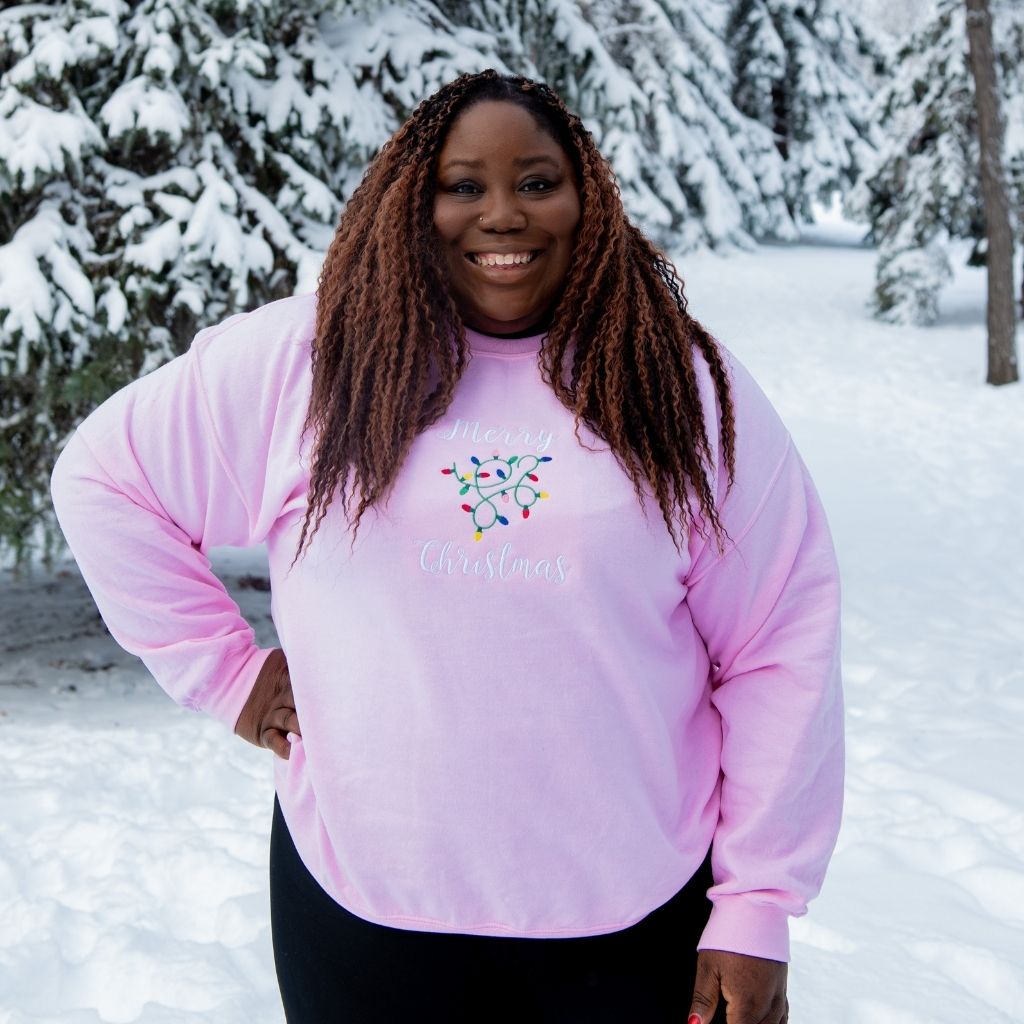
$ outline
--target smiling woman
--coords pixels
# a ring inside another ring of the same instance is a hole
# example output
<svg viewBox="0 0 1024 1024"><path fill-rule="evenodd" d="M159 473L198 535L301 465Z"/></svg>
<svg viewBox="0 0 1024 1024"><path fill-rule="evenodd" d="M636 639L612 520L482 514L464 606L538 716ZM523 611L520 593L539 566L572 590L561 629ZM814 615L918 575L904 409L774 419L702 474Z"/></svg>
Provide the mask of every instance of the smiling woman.
<svg viewBox="0 0 1024 1024"><path fill-rule="evenodd" d="M315 294L282 300L200 332L190 351L111 398L82 424L54 469L53 497L63 529L111 631L180 703L208 712L276 755L270 898L275 961L289 1024L416 1021L661 1022L742 1020L785 1024L789 916L802 913L821 882L838 826L843 777L836 564L822 508L787 432L755 383L689 312L677 271L626 217L611 169L580 120L543 84L490 71L461 77L425 100L376 157L342 215ZM279 649L260 649L204 557L211 545L267 545Z"/></svg>
<svg viewBox="0 0 1024 1024"><path fill-rule="evenodd" d="M438 161L438 184L434 204L434 224L447 253L450 286L466 324L485 333L505 336L536 328L549 314L568 276L580 213L578 176L565 151L525 108L511 102L483 101L464 111L451 128Z"/></svg>

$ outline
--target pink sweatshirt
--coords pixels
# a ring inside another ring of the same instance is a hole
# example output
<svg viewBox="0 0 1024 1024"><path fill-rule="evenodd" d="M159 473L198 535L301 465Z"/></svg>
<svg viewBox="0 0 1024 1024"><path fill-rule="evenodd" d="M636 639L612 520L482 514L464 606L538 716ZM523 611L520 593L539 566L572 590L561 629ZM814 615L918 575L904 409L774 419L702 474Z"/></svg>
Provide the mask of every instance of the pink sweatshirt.
<svg viewBox="0 0 1024 1024"><path fill-rule="evenodd" d="M579 445L570 416L539 377L536 338L504 340L469 333L473 356L448 413L416 440L386 508L365 516L355 546L335 504L303 559L290 569L305 506L309 445L300 438L308 401L314 297L285 299L200 332L189 352L117 393L81 424L54 468L53 497L65 534L113 637L139 656L173 699L234 725L266 655L211 569L205 552L214 545L268 545L274 621L289 664L302 736L276 765L276 792L305 866L338 903L367 920L406 929L540 937L578 936L621 930L666 901L692 876L713 841L714 909L700 946L787 960L789 915L801 915L820 885L839 825L843 770L837 569L825 516L803 464L776 413L743 368L731 361L737 425L737 480L729 491L720 465L716 491L729 540L723 551L694 532L682 554L675 549L652 499L645 519L628 480L606 447L585 432ZM714 390L701 363L712 442L718 451Z"/></svg>

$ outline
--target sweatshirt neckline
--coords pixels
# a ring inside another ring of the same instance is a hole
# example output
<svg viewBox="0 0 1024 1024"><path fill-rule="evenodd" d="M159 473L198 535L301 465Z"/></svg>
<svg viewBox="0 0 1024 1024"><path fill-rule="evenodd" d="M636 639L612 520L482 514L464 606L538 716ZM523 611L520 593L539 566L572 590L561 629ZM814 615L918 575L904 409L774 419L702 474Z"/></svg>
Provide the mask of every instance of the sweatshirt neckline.
<svg viewBox="0 0 1024 1024"><path fill-rule="evenodd" d="M471 350L475 353L483 353L499 355L519 355L536 353L540 348L546 332L524 337L510 338L491 336L466 327L466 338Z"/></svg>

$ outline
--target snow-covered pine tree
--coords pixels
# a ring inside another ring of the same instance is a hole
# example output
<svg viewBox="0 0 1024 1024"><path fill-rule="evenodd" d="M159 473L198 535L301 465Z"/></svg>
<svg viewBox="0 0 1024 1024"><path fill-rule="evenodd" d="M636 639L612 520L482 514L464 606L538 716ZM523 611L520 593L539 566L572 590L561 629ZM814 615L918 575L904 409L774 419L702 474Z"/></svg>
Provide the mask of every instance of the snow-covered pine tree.
<svg viewBox="0 0 1024 1024"><path fill-rule="evenodd" d="M883 63L878 43L853 15L843 14L832 0L816 0L809 23L819 40L797 34L797 42L815 55L791 59L793 102L808 126L808 144L791 147L791 171L773 138L772 126L736 108L732 98L736 76L726 28L739 0L432 0L416 0L417 17L432 8L431 20L447 26L483 56L471 66L493 66L549 81L584 119L615 167L626 206L651 235L675 252L707 246L749 245L752 238L794 238L797 232L794 216L810 217L810 202L834 187L847 188L873 144L870 124L859 112L866 107L871 73ZM401 61L388 64L391 75L402 80ZM416 84L428 85L427 75L413 74ZM783 7L788 0L764 0Z"/></svg>
<svg viewBox="0 0 1024 1024"><path fill-rule="evenodd" d="M724 37L726 6L718 2L695 4L685 0L648 0L628 6L603 0L590 7L603 20L603 33L620 44L617 60L638 84L645 102L637 133L619 132L626 144L607 146L616 162L631 168L633 181L646 187L646 194L636 197L651 209L643 219L663 226L662 241L684 251L699 246L749 245L752 239L792 239L797 231L783 198L784 162L773 145L770 132L735 108L731 100L732 68Z"/></svg>
<svg viewBox="0 0 1024 1024"><path fill-rule="evenodd" d="M312 284L338 213L372 154L422 98L459 73L490 66L548 80L581 113L616 168L626 205L642 225L671 250L749 244L752 238L795 236L793 213L806 207L787 199L785 163L768 127L732 105L733 63L724 39L734 0L323 0L297 6L280 0L68 0L0 10L0 376L0 556L46 547L54 538L47 494L47 473L64 439L81 416L118 387L182 350L198 326ZM816 188L820 175L798 175Z"/></svg>
<svg viewBox="0 0 1024 1024"><path fill-rule="evenodd" d="M84 413L118 387L184 349L198 326L312 284L346 190L386 131L389 110L373 90L364 90L322 40L316 18L326 3L298 5L272 0L72 0L66 3L33 4L0 12L0 180L3 198L0 243L0 545L19 558L30 545L46 549L53 537L46 480L64 438Z"/></svg>
<svg viewBox="0 0 1024 1024"><path fill-rule="evenodd" d="M878 96L875 110L886 139L873 165L869 166L851 194L850 209L869 220L878 251L873 307L878 317L895 322L927 324L935 321L940 290L952 275L946 243L952 238L973 240L972 263L984 261L984 220L979 187L978 125L969 61L964 0L939 0L934 15L899 47L895 75ZM1003 159L1015 183L1015 219L1019 229L1024 208L1024 131L1020 129L1024 99L1024 79L1019 70L1019 51L1024 11L1014 0L993 3L995 42L999 67L1015 70L1000 76L1002 106L1008 117Z"/></svg>
<svg viewBox="0 0 1024 1024"><path fill-rule="evenodd" d="M869 117L872 85L887 69L883 42L845 6L834 0L735 0L726 31L735 75L732 96L737 109L770 130L784 163L785 197L792 217L809 222L814 200L827 203L832 192L847 193L872 157L880 140Z"/></svg>
<svg viewBox="0 0 1024 1024"><path fill-rule="evenodd" d="M856 6L865 22L878 27L883 36L906 37L931 13L929 9L935 0L857 0Z"/></svg>
<svg viewBox="0 0 1024 1024"><path fill-rule="evenodd" d="M25 9L0 12L0 230L0 392L0 544L13 547L19 556L28 545L30 528L46 515L46 496L41 484L57 438L74 423L76 402L67 393L67 369L79 365L92 337L99 304L87 266L96 248L78 194L91 162L103 146L102 135L83 109L73 82L91 78L117 42L111 25L92 22L73 32L54 33L32 63L28 61L35 42L50 33L51 19ZM66 73L72 49L77 67Z"/></svg>
<svg viewBox="0 0 1024 1024"><path fill-rule="evenodd" d="M409 116L418 103L456 76L492 67L505 72L509 71L498 55L493 36L475 29L464 8L474 9L478 1L452 4L455 13L449 14L445 5L426 0L335 0L333 11L320 19L321 29L334 59L344 67L385 112L374 147L379 146Z"/></svg>
<svg viewBox="0 0 1024 1024"><path fill-rule="evenodd" d="M976 117L967 58L963 0L942 0L935 15L900 46L894 78L878 97L879 120L887 138L874 168L869 168L850 200L854 209L868 215L872 237L878 246L874 308L878 315L890 321L926 324L936 319L938 293L952 275L945 244L947 237L973 237L972 225L980 222L979 200L975 180L977 172Z"/></svg>
<svg viewBox="0 0 1024 1024"><path fill-rule="evenodd" d="M626 206L651 235L674 252L701 246L749 246L752 237L793 237L796 231L782 200L782 162L767 131L735 110L729 95L732 72L723 37L726 8L724 0L593 0L585 4L564 0L488 0L484 3L437 0L437 5L453 22L467 25L493 39L500 62L510 70L549 81L585 121L615 168Z"/></svg>

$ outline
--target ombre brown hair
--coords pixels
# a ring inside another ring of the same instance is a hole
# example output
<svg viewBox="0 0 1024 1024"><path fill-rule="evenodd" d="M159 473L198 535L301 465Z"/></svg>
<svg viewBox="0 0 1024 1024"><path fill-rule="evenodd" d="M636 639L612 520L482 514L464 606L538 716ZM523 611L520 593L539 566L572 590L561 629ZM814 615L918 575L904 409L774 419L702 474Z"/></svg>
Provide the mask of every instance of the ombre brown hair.
<svg viewBox="0 0 1024 1024"><path fill-rule="evenodd" d="M698 389L694 350L699 351L710 369L720 410L720 439L730 480L734 472L734 418L726 367L716 341L688 312L681 279L670 261L627 218L612 170L582 123L547 85L490 70L457 78L426 99L376 155L343 212L320 275L312 356L313 384L306 425L313 438L309 500L296 557L306 548L336 495L354 534L365 511L386 499L415 438L446 412L470 355L462 321L447 284L446 261L432 223L438 161L447 133L460 113L486 99L521 105L563 147L576 172L582 210L571 265L538 356L543 379L575 418L577 440L582 423L607 444L632 483L642 507L646 486L656 499L673 542L680 547L691 527L723 536L711 480L711 450Z"/></svg>

